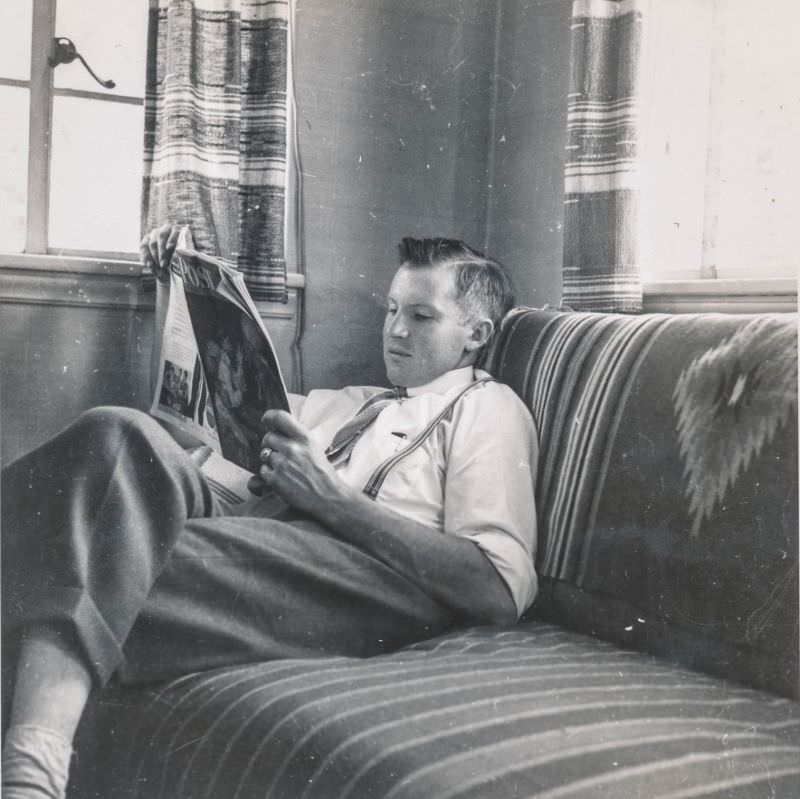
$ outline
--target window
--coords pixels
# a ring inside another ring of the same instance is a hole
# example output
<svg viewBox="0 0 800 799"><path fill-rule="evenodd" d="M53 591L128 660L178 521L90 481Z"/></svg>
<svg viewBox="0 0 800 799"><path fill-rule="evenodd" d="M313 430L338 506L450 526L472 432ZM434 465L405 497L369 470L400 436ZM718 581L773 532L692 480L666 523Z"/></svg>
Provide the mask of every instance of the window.
<svg viewBox="0 0 800 799"><path fill-rule="evenodd" d="M147 9L147 3L115 0L87 4L82 0L17 0L0 4L0 105L3 109L3 135L0 139L0 201L5 212L0 216L0 252L128 257L136 253L139 238ZM68 37L99 77L116 81L114 90L103 89L77 60L51 68L47 61L55 37Z"/></svg>
<svg viewBox="0 0 800 799"><path fill-rule="evenodd" d="M643 172L641 220L642 261L645 280L716 278L723 280L757 279L765 284L776 278L793 279L797 277L800 207L797 189L796 150L800 135L800 64L794 39L800 23L800 5L794 0L771 0L762 4L746 0L672 0L668 2L651 1L643 50L645 99L642 118Z"/></svg>

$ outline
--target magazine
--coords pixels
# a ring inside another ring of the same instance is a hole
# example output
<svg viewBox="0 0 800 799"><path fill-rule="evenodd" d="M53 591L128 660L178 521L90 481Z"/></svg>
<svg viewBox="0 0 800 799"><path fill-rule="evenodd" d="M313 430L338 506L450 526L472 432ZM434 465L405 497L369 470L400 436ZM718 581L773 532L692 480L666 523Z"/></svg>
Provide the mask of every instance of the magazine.
<svg viewBox="0 0 800 799"><path fill-rule="evenodd" d="M228 484L222 459L244 469L240 478L246 478L258 470L263 430L259 422L266 409L289 409L287 391L271 340L240 273L220 260L194 250L179 247L173 256L170 268L170 294L158 365L158 374L151 410L152 415L173 425L199 442L198 459L206 470L222 470L221 481Z"/></svg>

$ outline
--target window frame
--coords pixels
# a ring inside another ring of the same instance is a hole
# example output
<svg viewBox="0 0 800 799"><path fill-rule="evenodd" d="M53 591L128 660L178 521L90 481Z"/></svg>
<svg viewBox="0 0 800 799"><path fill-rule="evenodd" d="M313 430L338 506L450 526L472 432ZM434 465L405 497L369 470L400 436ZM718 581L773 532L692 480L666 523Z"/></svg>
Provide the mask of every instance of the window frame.
<svg viewBox="0 0 800 799"><path fill-rule="evenodd" d="M719 201L720 161L722 145L723 116L719 102L709 102L704 182L705 196L702 221L702 239L696 273L690 276L679 276L666 273L649 275L643 279L643 311L675 314L717 312L724 313L762 313L767 312L796 313L798 309L798 278L800 274L772 274L757 278L755 268L750 275L730 276L718 264L717 228L719 223ZM710 54L709 96L720 93L720 65L724 58L725 44L721 36L709 34ZM713 0L711 25L719 24L718 0Z"/></svg>
<svg viewBox="0 0 800 799"><path fill-rule="evenodd" d="M789 277L751 278L735 278L699 277L690 279L658 279L648 280L643 283L643 311L648 312L673 313L671 314L714 312L727 313L796 312L798 308L797 280Z"/></svg>
<svg viewBox="0 0 800 799"><path fill-rule="evenodd" d="M49 269L70 273L117 275L130 277L129 266L138 262L138 253L94 250L67 250L48 246L50 178L50 134L52 126L54 96L66 96L139 105L145 101L141 97L54 87L54 71L48 60L56 33L57 0L32 0L30 72L27 79L0 77L0 85L27 89L29 93L29 124L25 246L22 251L0 250L0 268L19 268L43 274ZM648 310L680 313L733 307L742 310L756 309L795 310L797 306L797 280L789 277L761 279L755 278L717 278L704 253L701 275L693 278L647 277L644 282L644 308ZM290 272L290 285L295 282Z"/></svg>
<svg viewBox="0 0 800 799"><path fill-rule="evenodd" d="M706 53L707 95L704 99L704 129L703 180L696 183L704 195L701 215L691 217L693 222L699 222L700 237L693 258L677 258L678 268L663 268L656 251L642 253L644 309L677 313L713 310L793 311L797 309L798 263L793 253L785 264L763 276L756 263L740 264L736 270L726 263L718 239L721 209L720 193L722 177L721 169L726 121L724 110L724 70L727 66L726 51L730 44L725 32L731 21L724 0L709 0L703 7L705 16L692 29L692 35L701 36L703 47L694 47L694 53ZM683 0L677 9L658 7L654 0L650 0L642 75L645 86L652 90L651 80L654 73L676 80L668 68L674 55L664 58L664 52L673 52L674 42L659 24L666 18L685 28L687 8L693 8L691 0ZM659 131L652 145L647 140L650 129L645 123L641 129L648 155L675 149L667 133L662 137L658 120L654 129ZM660 116L669 120L684 101L682 97L675 101L664 100ZM662 213L659 219L674 218ZM658 88L664 90L663 79ZM643 216L640 224L647 225Z"/></svg>
<svg viewBox="0 0 800 799"><path fill-rule="evenodd" d="M80 263L115 262L131 263L138 260L138 253L113 251L53 248L48 243L50 207L51 143L54 97L72 97L107 102L144 106L144 97L125 95L78 89L58 88L54 86L54 68L48 62L56 32L57 0L32 0L31 52L30 71L28 80L0 76L0 85L29 89L29 122L25 246L22 252L0 251L0 266L18 264L23 259L30 260L30 256L66 256L77 267Z"/></svg>

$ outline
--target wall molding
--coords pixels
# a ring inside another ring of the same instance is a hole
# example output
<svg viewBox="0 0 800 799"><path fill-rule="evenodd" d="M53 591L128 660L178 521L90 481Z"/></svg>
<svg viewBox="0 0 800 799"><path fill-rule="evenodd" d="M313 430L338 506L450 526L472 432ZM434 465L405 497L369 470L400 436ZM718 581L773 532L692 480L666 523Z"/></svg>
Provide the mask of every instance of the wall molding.
<svg viewBox="0 0 800 799"><path fill-rule="evenodd" d="M0 271L0 303L53 306L68 306L85 308L152 311L154 306L154 292L145 292L139 276L85 274L69 274L61 272L38 270L5 268Z"/></svg>
<svg viewBox="0 0 800 799"><path fill-rule="evenodd" d="M146 288L141 275L141 264L129 261L98 260L72 257L27 255L13 256L0 255L0 304L18 304L124 310L153 312L155 292ZM255 302L262 318L274 318L289 319L294 317L297 304L297 290L304 288L303 275L291 275L289 300L286 304L263 302Z"/></svg>

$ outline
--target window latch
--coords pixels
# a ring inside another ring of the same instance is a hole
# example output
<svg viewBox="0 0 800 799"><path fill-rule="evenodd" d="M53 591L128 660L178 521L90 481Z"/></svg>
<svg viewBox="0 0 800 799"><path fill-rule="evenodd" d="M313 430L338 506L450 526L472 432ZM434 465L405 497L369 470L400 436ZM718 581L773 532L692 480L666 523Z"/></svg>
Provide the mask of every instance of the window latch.
<svg viewBox="0 0 800 799"><path fill-rule="evenodd" d="M78 51L75 45L69 38L63 37L57 37L52 40L52 49L48 61L49 65L54 68L61 64L70 63L77 58L93 78L104 88L112 89L116 86L114 80L102 80L98 77Z"/></svg>

